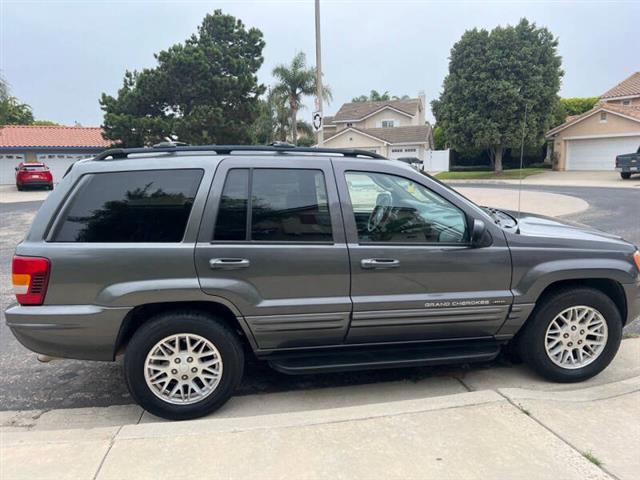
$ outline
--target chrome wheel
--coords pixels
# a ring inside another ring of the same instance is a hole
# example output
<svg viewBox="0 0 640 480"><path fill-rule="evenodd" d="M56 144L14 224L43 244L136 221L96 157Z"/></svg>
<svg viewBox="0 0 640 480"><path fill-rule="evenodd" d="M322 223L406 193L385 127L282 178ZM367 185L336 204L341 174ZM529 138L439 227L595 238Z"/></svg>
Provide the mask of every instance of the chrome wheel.
<svg viewBox="0 0 640 480"><path fill-rule="evenodd" d="M203 337L193 334L182 333L169 336L158 342L149 352L146 358L144 368L144 374L147 385L156 396L169 403L179 405L191 404L201 401L212 393L218 386L222 376L223 366L221 355L213 343Z"/></svg>
<svg viewBox="0 0 640 480"><path fill-rule="evenodd" d="M566 309L559 313L550 323L545 333L545 349L548 356L553 363L565 369L576 369L584 367L596 360L601 354L606 346L608 335L608 329L607 324L602 314L594 308L586 306L575 306Z"/></svg>

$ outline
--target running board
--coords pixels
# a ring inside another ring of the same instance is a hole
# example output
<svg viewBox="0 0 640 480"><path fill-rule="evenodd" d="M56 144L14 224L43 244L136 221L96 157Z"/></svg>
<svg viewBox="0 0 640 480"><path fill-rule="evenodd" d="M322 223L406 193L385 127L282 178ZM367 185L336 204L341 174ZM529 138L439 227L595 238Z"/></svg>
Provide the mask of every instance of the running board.
<svg viewBox="0 0 640 480"><path fill-rule="evenodd" d="M497 357L500 352L500 344L496 342L477 341L453 344L449 343L434 345L430 344L374 347L364 348L360 347L336 349L330 351L312 352L272 356L268 360L271 367L280 372L291 375L389 368L410 367L489 361Z"/></svg>

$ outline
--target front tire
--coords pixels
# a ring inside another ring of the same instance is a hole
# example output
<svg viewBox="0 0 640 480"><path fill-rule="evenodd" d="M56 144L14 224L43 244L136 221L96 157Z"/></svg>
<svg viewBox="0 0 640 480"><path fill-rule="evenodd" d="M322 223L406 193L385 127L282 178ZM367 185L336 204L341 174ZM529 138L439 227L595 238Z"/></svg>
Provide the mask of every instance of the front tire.
<svg viewBox="0 0 640 480"><path fill-rule="evenodd" d="M583 381L596 375L606 368L617 353L622 337L622 319L616 306L610 298L599 290L588 288L575 288L562 290L548 296L537 306L519 338L519 349L524 362L547 380L566 383Z"/></svg>
<svg viewBox="0 0 640 480"><path fill-rule="evenodd" d="M244 367L244 353L237 334L220 319L201 312L179 311L157 315L150 319L137 330L128 345L124 362L125 379L131 395L144 409L157 416L171 420L181 420L197 418L208 414L218 409L231 397L242 378Z"/></svg>

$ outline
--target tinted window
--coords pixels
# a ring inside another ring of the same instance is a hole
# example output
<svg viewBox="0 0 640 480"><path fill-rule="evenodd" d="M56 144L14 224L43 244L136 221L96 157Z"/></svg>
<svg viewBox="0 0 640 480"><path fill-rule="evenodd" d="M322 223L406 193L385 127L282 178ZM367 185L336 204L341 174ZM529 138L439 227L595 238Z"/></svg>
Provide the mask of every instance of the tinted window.
<svg viewBox="0 0 640 480"><path fill-rule="evenodd" d="M263 241L332 241L332 234L325 181L322 171L297 169L254 169L252 182L251 229L251 239Z"/></svg>
<svg viewBox="0 0 640 480"><path fill-rule="evenodd" d="M65 211L65 218L55 236L55 241L68 242L178 242L182 240L195 195L203 174L201 170L157 170L92 174L81 186L73 198L71 206Z"/></svg>
<svg viewBox="0 0 640 480"><path fill-rule="evenodd" d="M249 176L247 169L234 169L229 171L223 189L216 221L214 240L246 240L247 225L248 181Z"/></svg>
<svg viewBox="0 0 640 480"><path fill-rule="evenodd" d="M427 243L460 243L467 242L468 235L465 216L463 212L446 200L423 186L410 180L398 176L367 172L350 172L345 174L360 242Z"/></svg>

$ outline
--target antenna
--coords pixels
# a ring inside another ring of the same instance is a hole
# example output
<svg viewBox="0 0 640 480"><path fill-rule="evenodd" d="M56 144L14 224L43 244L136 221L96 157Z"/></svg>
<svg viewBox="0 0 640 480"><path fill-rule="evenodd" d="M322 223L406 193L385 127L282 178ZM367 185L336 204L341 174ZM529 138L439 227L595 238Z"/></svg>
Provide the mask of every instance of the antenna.
<svg viewBox="0 0 640 480"><path fill-rule="evenodd" d="M522 125L521 150L520 155L519 178L518 201L517 218L518 226L520 222L521 210L521 197L523 174L523 156L524 146L526 127L527 115L528 105L529 104L525 103L524 119Z"/></svg>

